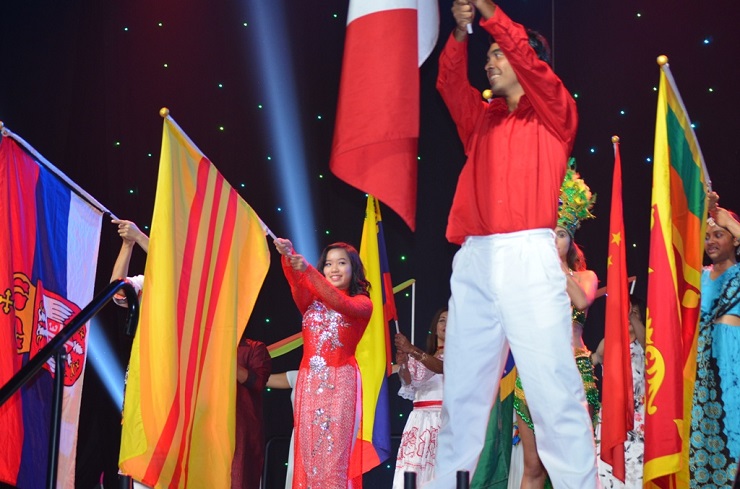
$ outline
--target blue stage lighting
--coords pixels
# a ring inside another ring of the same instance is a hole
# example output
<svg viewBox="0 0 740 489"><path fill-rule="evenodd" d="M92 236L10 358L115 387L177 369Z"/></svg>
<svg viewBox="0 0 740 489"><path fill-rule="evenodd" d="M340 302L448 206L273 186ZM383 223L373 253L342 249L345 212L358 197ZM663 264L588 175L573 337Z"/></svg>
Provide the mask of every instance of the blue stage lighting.
<svg viewBox="0 0 740 489"><path fill-rule="evenodd" d="M282 0L278 0L268 5L248 1L244 2L248 14L251 37L248 44L257 52L258 66L253 72L264 78L261 85L265 90L266 105L271 144L274 149L272 159L278 169L277 179L280 191L284 197L283 215L288 219L288 235L298 252L302 254L310 261L315 261L319 255L313 212L306 166L303 135L297 106L287 94L296 94L294 73L292 67L290 33L286 31L285 17L287 13Z"/></svg>
<svg viewBox="0 0 740 489"><path fill-rule="evenodd" d="M104 325L95 317L90 321L88 337L88 359L102 380L114 404L120 408L123 404L124 372L107 340L106 336L103 330Z"/></svg>

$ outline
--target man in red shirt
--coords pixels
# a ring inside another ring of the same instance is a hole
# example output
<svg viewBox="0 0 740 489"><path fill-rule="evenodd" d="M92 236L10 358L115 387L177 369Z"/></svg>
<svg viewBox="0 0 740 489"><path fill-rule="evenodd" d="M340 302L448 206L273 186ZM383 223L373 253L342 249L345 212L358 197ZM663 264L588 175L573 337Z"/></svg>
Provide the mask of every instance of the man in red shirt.
<svg viewBox="0 0 740 489"><path fill-rule="evenodd" d="M490 411L510 346L525 390L535 426L538 453L555 487L582 489L598 487L593 435L582 383L572 356L570 303L555 243L559 191L577 130L577 113L574 100L545 60L549 54L542 37L511 21L491 0L454 0L452 11L457 24L440 57L437 86L456 124L468 158L460 176L448 223L447 240L462 245L453 262L445 360L445 378L442 419L435 479L428 487L443 489L454 487L456 470L474 471L483 445ZM480 94L467 80L467 28L478 10L483 18L479 25L496 40L490 46L485 67L494 97L489 103L481 101Z"/></svg>

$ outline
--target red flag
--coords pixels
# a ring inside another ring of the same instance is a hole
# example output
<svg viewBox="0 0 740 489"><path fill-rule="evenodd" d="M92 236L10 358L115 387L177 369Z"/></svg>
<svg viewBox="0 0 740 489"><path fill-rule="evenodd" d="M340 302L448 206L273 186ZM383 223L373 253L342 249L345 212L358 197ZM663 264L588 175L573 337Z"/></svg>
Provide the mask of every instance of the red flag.
<svg viewBox="0 0 740 489"><path fill-rule="evenodd" d="M426 15L437 6L424 0L418 9L416 0L391 1L387 0L352 0L349 7L337 117L330 166L335 175L349 184L376 197L400 215L411 229L415 230L416 185L417 175L417 151L419 128L419 75L418 64L429 49L419 44L418 38L436 42L436 35L429 35L436 27L434 15ZM420 21L417 29L417 14Z"/></svg>
<svg viewBox="0 0 740 489"><path fill-rule="evenodd" d="M610 221L607 279L607 291L605 321L605 339L603 369L603 393L601 455L602 460L612 466L614 476L624 483L625 475L624 444L628 430L633 429L634 417L634 398L628 328L629 320L629 305L628 280L626 268L625 237L623 216L621 159L619 149L619 137L613 136L615 154Z"/></svg>

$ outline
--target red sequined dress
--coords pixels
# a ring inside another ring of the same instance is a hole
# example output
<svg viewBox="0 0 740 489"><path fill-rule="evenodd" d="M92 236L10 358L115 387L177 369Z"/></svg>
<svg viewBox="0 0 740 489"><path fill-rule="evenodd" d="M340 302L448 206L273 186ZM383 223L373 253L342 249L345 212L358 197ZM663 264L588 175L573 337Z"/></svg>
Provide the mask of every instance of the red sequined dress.
<svg viewBox="0 0 740 489"><path fill-rule="evenodd" d="M356 346L363 334L372 313L372 304L368 296L362 295L351 296L330 284L323 275L310 265L304 272L294 271L285 257L282 262L285 275L289 282L295 303L303 315L302 329L304 344L304 352L297 379L294 417L295 429L295 462L293 489L345 489L349 486L348 473L350 453L356 436L361 404L361 387L355 355Z"/></svg>

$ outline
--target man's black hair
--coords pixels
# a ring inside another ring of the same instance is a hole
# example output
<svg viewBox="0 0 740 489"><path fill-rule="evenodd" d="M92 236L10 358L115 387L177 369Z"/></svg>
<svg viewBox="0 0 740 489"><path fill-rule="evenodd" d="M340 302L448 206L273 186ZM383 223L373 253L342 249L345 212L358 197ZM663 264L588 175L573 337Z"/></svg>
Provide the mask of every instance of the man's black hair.
<svg viewBox="0 0 740 489"><path fill-rule="evenodd" d="M548 43L544 36L532 29L528 29L526 30L528 37L529 45L533 48L539 59L545 62L552 67L551 51ZM497 41L492 37L490 37L490 45Z"/></svg>
<svg viewBox="0 0 740 489"><path fill-rule="evenodd" d="M548 65L552 66L551 50L547 41L539 32L531 29L527 29L527 33L529 41L529 45L534 49L539 59L546 62Z"/></svg>

